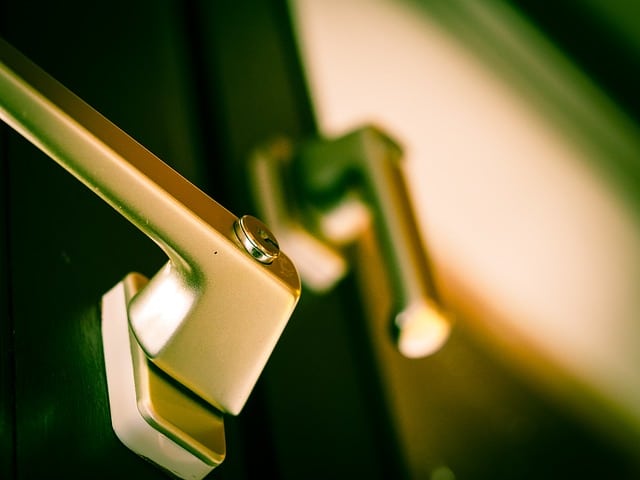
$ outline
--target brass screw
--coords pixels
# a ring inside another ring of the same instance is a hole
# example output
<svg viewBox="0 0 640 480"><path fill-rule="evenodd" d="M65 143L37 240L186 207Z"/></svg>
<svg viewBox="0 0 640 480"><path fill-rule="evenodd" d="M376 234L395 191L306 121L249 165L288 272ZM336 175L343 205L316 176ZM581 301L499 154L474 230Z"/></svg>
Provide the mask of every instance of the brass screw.
<svg viewBox="0 0 640 480"><path fill-rule="evenodd" d="M234 230L238 239L248 253L255 259L264 264L270 264L277 258L280 252L280 248L276 238L270 231L261 221L254 217L249 215L245 215L234 223Z"/></svg>

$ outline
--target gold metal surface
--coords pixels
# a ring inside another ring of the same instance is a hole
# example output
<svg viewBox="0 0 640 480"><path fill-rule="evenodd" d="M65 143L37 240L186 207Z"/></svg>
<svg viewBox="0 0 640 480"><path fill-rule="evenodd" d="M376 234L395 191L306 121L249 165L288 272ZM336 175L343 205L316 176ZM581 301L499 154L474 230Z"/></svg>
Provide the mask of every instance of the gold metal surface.
<svg viewBox="0 0 640 480"><path fill-rule="evenodd" d="M144 352L160 368L220 410L236 414L241 410L294 308L300 293L300 283L295 267L286 255L281 253L269 265L258 262L244 250L233 231L236 217L201 191L7 44L0 39L0 117L87 186L152 239L166 252L170 260L132 300L129 306L131 328Z"/></svg>
<svg viewBox="0 0 640 480"><path fill-rule="evenodd" d="M138 410L148 423L163 434L210 466L218 466L225 459L226 447L223 414L204 402L161 371L147 358L132 334L131 349ZM147 284L147 278L137 274L130 274L123 280L127 304L135 294Z"/></svg>

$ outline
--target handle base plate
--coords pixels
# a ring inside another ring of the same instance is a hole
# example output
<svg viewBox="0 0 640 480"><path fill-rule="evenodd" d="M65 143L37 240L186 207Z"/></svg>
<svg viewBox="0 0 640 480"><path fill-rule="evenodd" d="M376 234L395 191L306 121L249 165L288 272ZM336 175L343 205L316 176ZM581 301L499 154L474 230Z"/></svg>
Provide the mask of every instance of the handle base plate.
<svg viewBox="0 0 640 480"><path fill-rule="evenodd" d="M129 449L180 478L200 480L224 460L226 450L223 417L215 408L207 404L166 375L148 360L130 330L127 309L130 298L147 283L147 279L137 274L131 274L105 294L102 300L102 334L110 408L113 428L117 436Z"/></svg>

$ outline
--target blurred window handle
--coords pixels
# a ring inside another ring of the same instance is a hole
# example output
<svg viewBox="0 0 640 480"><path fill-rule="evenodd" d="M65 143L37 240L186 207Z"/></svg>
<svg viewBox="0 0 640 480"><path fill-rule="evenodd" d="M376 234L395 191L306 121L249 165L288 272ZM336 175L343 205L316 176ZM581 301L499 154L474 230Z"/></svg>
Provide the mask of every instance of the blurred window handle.
<svg viewBox="0 0 640 480"><path fill-rule="evenodd" d="M447 339L450 329L450 315L445 311L436 291L430 267L418 230L412 206L400 167L402 152L398 145L377 128L366 126L336 139L314 139L295 145L285 139L276 140L255 152L252 166L254 191L263 216L272 226L298 266L303 282L309 289L319 292L330 290L348 269L343 247L361 239L366 232L374 231L376 241L376 257L366 260L382 264L390 291L393 311L389 313L394 339L400 352L410 358L424 357L438 350ZM357 265L366 270L368 265Z"/></svg>

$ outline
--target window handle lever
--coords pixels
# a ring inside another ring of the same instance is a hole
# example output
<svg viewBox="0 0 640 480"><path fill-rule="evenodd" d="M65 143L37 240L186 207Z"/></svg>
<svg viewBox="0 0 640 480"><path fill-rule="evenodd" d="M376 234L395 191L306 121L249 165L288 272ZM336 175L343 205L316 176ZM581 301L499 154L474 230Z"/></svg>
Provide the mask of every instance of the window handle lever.
<svg viewBox="0 0 640 480"><path fill-rule="evenodd" d="M168 263L148 282L129 282L125 312L132 334L133 348L141 350L150 362L149 368L157 378L168 375L219 412L235 414L240 412L290 316L298 300L300 287L297 271L288 257L279 251L278 243L266 227L255 218L246 216L239 219L205 194L5 42L0 39L0 118L67 170L158 244L168 256ZM184 446L185 440L179 434L178 443ZM197 454L204 458L202 451L195 448ZM133 293L132 284L138 285Z"/></svg>
<svg viewBox="0 0 640 480"><path fill-rule="evenodd" d="M381 264L393 306L389 315L398 350L407 357L422 357L437 351L449 336L450 318L438 295L401 170L402 151L399 146L379 129L367 126L335 139L315 138L294 145L283 138L257 150L253 159L253 184L261 214L272 226L287 246L300 270L303 282L309 288L320 292L332 288L349 268L344 247L363 239L369 232L373 232L377 255L366 262ZM365 301L376 302L369 294ZM358 269L367 269L367 265L357 265Z"/></svg>

